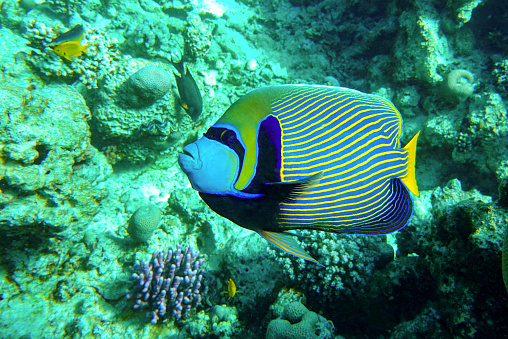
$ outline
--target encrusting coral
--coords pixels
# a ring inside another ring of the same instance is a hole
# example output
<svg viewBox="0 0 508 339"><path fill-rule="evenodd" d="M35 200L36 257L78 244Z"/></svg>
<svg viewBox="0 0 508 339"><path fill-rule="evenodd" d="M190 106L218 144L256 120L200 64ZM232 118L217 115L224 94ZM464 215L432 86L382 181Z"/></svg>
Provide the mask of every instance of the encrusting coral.
<svg viewBox="0 0 508 339"><path fill-rule="evenodd" d="M90 113L82 96L69 86L63 85L53 85L41 87L31 85L26 89L8 82L0 84L0 94L2 98L0 105L0 151L0 178L3 187L0 191L0 225L15 228L19 230L28 229L39 224L54 231L69 227L87 225L100 209L99 203L105 196L105 192L94 185L104 180L112 170L104 157L90 143L90 132L86 121L90 119Z"/></svg>

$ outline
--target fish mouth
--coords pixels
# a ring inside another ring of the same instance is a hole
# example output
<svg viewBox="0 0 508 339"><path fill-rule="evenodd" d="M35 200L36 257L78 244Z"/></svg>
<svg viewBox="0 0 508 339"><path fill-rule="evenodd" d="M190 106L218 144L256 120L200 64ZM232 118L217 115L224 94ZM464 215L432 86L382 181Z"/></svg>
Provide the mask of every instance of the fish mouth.
<svg viewBox="0 0 508 339"><path fill-rule="evenodd" d="M195 143L193 143L184 147L182 151L179 155L178 161L181 167L184 171L189 170L199 170L202 166L202 162L200 159L199 149Z"/></svg>
<svg viewBox="0 0 508 339"><path fill-rule="evenodd" d="M182 154L189 157L194 160L194 156L188 151L184 149L183 149L182 153L180 154Z"/></svg>

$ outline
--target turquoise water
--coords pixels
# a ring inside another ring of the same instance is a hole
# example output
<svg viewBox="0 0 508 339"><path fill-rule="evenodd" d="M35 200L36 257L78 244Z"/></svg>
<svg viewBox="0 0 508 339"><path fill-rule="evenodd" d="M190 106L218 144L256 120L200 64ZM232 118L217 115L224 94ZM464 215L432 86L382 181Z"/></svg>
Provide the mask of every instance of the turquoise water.
<svg viewBox="0 0 508 339"><path fill-rule="evenodd" d="M508 141L508 74L507 5L502 1L381 1L369 2L328 0L158 1L25 1L7 0L0 2L0 126L0 338L420 338L499 338L507 335L507 291L502 281L502 251L507 215ZM263 86L297 84L339 86L374 94L393 102L402 119L400 143L403 147L420 130L416 156L416 178L421 196L412 195L413 215L406 228L395 233L374 237L301 230L293 241L322 265L300 259L277 249L258 235L218 215L204 203L177 162L183 148L199 139L239 97ZM176 86L180 75L186 84Z"/></svg>

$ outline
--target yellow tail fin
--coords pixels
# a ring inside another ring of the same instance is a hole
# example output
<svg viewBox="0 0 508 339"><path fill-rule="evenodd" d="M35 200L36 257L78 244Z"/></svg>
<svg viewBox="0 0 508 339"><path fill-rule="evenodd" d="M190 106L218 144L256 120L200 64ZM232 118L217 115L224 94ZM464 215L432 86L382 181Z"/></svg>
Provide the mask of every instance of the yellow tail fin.
<svg viewBox="0 0 508 339"><path fill-rule="evenodd" d="M408 163L407 174L401 178L402 183L415 195L419 197L420 196L416 180L415 173L415 167L416 151L417 141L420 131L403 147L407 151L409 156Z"/></svg>

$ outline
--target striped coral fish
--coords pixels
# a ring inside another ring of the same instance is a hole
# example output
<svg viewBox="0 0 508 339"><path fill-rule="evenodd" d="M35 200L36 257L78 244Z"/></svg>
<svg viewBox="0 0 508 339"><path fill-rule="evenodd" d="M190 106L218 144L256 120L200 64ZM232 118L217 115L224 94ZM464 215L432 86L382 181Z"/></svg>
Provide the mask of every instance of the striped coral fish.
<svg viewBox="0 0 508 339"><path fill-rule="evenodd" d="M319 263L299 246L291 230L306 229L349 234L382 235L397 231L405 227L413 214L413 202L410 192L419 197L415 174L415 156L418 133L405 147L401 147L402 117L393 104L384 98L341 87L301 85L281 85L261 88L246 95L235 102L201 139L185 147L179 157L179 163L192 185L211 209L242 227L255 231L275 246L298 257Z"/></svg>

